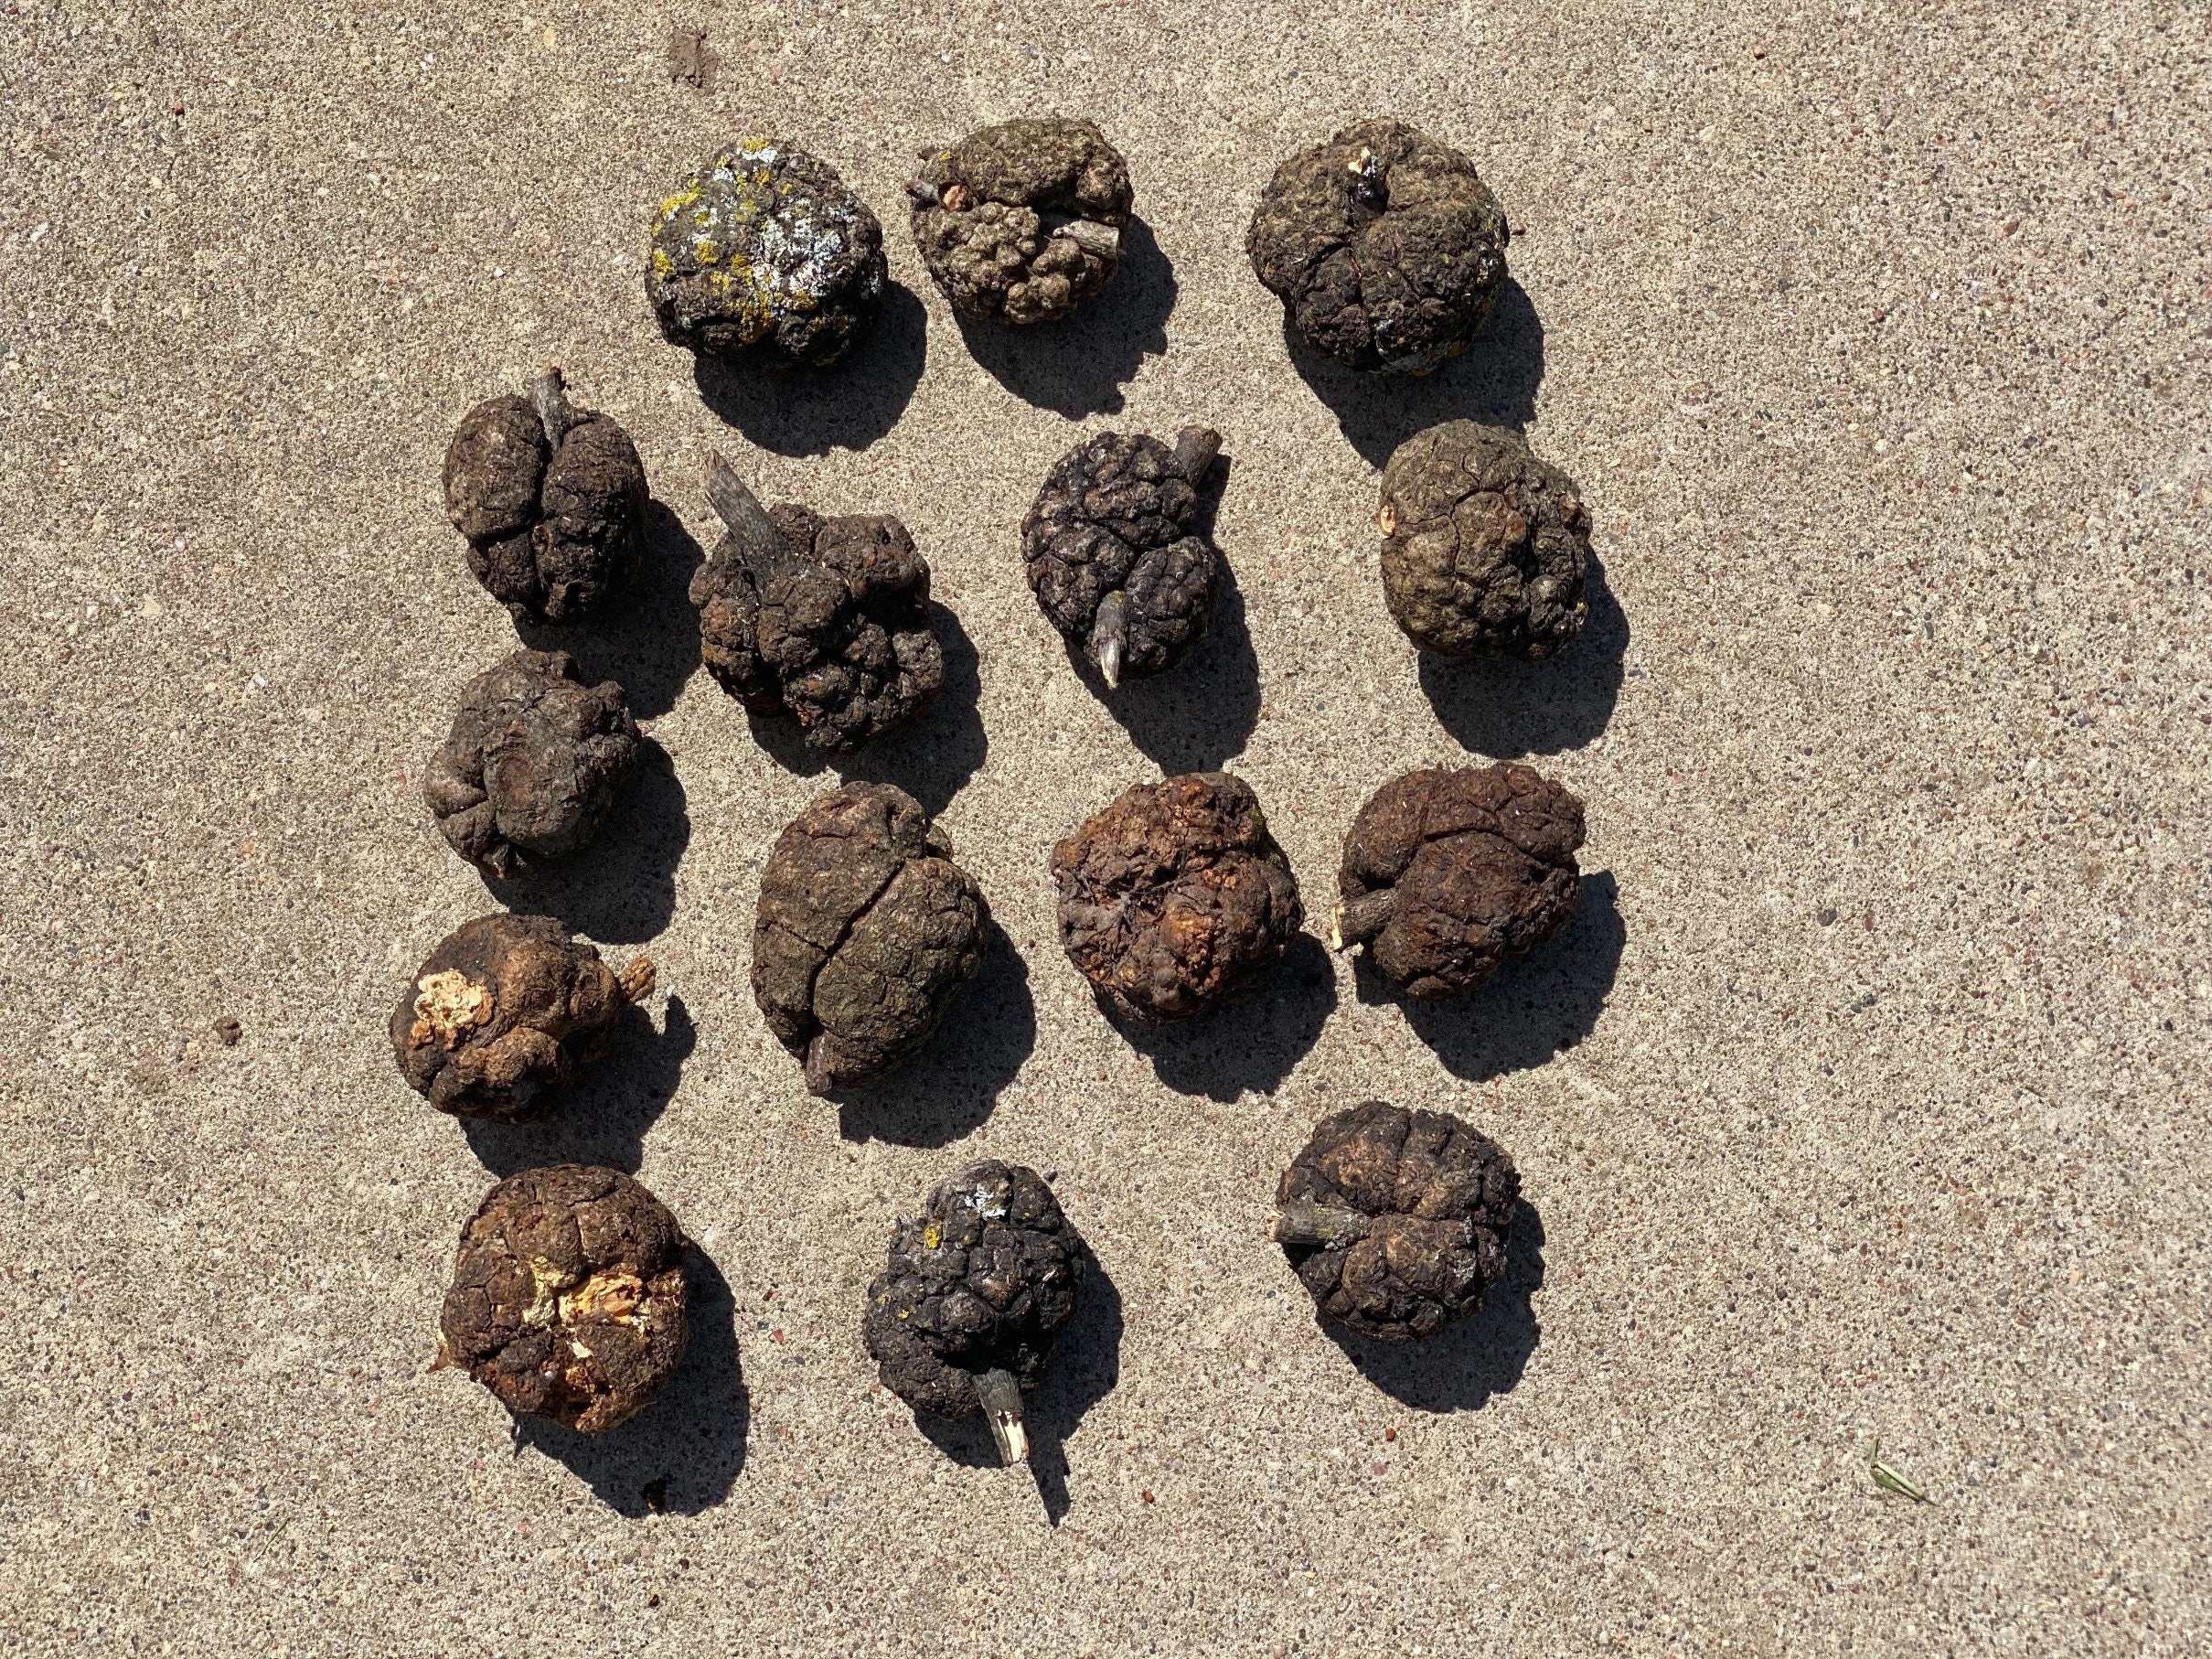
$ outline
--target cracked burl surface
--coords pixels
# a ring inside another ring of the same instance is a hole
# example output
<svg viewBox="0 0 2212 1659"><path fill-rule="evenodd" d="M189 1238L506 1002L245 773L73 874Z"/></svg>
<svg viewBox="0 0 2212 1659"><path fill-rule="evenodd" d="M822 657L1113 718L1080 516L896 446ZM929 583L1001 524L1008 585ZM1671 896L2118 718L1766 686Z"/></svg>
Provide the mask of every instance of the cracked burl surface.
<svg viewBox="0 0 2212 1659"><path fill-rule="evenodd" d="M918 1410L950 1418L975 1416L982 1409L977 1381L986 1372L1005 1371L1027 1395L1042 1380L1057 1333L1074 1311L1083 1275L1083 1243L1043 1179L1031 1169L988 1160L969 1166L935 1188L920 1215L902 1219L894 1228L886 1268L869 1287L862 1324L863 1340L884 1386Z"/></svg>
<svg viewBox="0 0 2212 1659"><path fill-rule="evenodd" d="M1403 631L1423 650L1458 658L1474 655L1543 659L1574 638L1587 618L1584 587L1590 550L1590 522L1577 487L1566 474L1534 455L1523 440L1510 431L1459 419L1424 430L1396 448L1384 472L1377 524L1384 536L1381 562L1386 604Z"/></svg>
<svg viewBox="0 0 2212 1659"><path fill-rule="evenodd" d="M462 1365L514 1413L544 1417L590 1434L613 1429L653 1400L680 1363L688 1340L688 1280L681 1257L688 1243L669 1211L639 1182L609 1168L566 1165L524 1171L494 1186L465 1227L441 1319L440 1363Z"/></svg>
<svg viewBox="0 0 2212 1659"><path fill-rule="evenodd" d="M526 384L523 393L489 399L467 412L449 444L443 471L447 516L466 541L468 562L478 582L518 620L566 625L586 618L631 576L638 558L647 492L645 470L628 433L612 418L570 405L560 369L550 366Z"/></svg>
<svg viewBox="0 0 2212 1659"><path fill-rule="evenodd" d="M988 914L979 888L952 860L952 848L914 798L893 786L854 782L817 797L779 836L764 871L756 915L751 982L756 1001L779 1042L802 1060L807 1086L816 1095L873 1079L892 1069L926 1040L960 989L980 968Z"/></svg>
<svg viewBox="0 0 2212 1659"><path fill-rule="evenodd" d="M1427 1000L1456 995L1486 979L1505 961L1559 934L1573 916L1579 882L1576 853L1585 837L1583 802L1526 765L1499 763L1485 768L1417 769L1386 784L1360 809L1345 839L1332 942L1340 951L1364 944L1374 967L1411 995Z"/></svg>
<svg viewBox="0 0 2212 1659"><path fill-rule="evenodd" d="M1519 1172L1503 1147L1455 1117L1369 1101L1325 1118L1279 1181L1275 1236L1323 1316L1362 1335L1395 1342L1427 1336L1479 1308L1489 1288L1505 1270L1507 1243L1520 1193Z"/></svg>
<svg viewBox="0 0 2212 1659"><path fill-rule="evenodd" d="M1133 195L1126 163L1095 125L1086 121L1054 118L1014 120L975 132L949 148L923 151L923 165L908 186L914 234L929 273L958 313L1020 325L1058 319L1106 286L1118 266L1122 233L1129 220Z"/></svg>
<svg viewBox="0 0 2212 1659"><path fill-rule="evenodd" d="M1246 250L1257 276L1282 302L1300 335L1316 349L1355 368L1425 373L1462 351L1488 316L1504 281L1509 225L1503 209L1468 156L1400 122L1371 119L1283 162L1264 190L1247 232Z"/></svg>
<svg viewBox="0 0 2212 1659"><path fill-rule="evenodd" d="M638 957L617 975L588 941L574 939L556 918L497 913L474 919L449 935L421 965L390 1019L390 1034L399 1066L409 1086L440 1110L461 1117L513 1124L538 1120L548 1113L558 1092L602 1054L622 1011L654 990L654 965Z"/></svg>
<svg viewBox="0 0 2212 1659"><path fill-rule="evenodd" d="M448 736L428 765L422 793L445 839L458 854L499 879L576 851L590 840L607 813L618 785L636 759L640 738L621 687L610 680L592 688L582 683L567 652L523 649L467 683Z"/></svg>
<svg viewBox="0 0 2212 1659"><path fill-rule="evenodd" d="M693 576L689 595L700 613L702 660L722 687L754 713L790 715L810 747L823 754L844 754L915 718L944 689L943 649L929 616L930 567L898 519L883 514L824 518L797 504L764 508L725 460L717 455L710 465L708 493L729 532Z"/></svg>
<svg viewBox="0 0 2212 1659"><path fill-rule="evenodd" d="M833 167L786 139L749 137L718 150L659 206L653 226L646 284L663 334L670 342L709 358L773 369L825 367L838 360L875 323L888 276L880 222Z"/></svg>
<svg viewBox="0 0 2212 1659"><path fill-rule="evenodd" d="M1049 868L1060 890L1060 937L1069 958L1115 1011L1134 1021L1162 1022L1188 1018L1234 994L1277 964L1304 921L1297 883L1248 785L1227 774L1200 772L1131 788L1054 848Z"/></svg>
<svg viewBox="0 0 2212 1659"><path fill-rule="evenodd" d="M1172 447L1148 434L1100 433L1077 445L1055 463L1021 524L1021 544L1026 576L1043 615L1063 636L1088 654L1111 689L1121 678L1155 675L1180 661L1211 621L1222 564L1218 550L1200 530L1200 487L1220 453L1221 434L1206 427L1183 427Z"/></svg>

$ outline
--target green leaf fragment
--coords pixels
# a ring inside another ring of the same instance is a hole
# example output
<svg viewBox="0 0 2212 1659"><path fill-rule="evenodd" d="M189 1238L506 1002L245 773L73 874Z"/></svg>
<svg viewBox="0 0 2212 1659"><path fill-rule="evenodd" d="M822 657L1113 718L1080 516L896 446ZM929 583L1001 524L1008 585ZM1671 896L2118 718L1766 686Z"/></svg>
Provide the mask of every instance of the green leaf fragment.
<svg viewBox="0 0 2212 1659"><path fill-rule="evenodd" d="M1917 1503L1930 1503L1926 1491L1880 1456L1880 1442L1876 1438L1869 1453L1869 1467L1872 1477L1878 1488L1902 1495Z"/></svg>

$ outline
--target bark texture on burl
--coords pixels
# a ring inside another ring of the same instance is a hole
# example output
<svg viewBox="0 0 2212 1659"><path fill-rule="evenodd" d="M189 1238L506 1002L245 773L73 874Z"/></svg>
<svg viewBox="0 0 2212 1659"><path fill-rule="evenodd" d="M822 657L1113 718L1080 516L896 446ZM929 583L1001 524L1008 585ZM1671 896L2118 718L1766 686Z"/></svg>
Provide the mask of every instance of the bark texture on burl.
<svg viewBox="0 0 2212 1659"><path fill-rule="evenodd" d="M1364 943L1374 966L1409 994L1423 999L1453 996L1486 979L1505 961L1559 934L1572 918L1578 890L1576 851L1585 838L1583 802L1576 796L1526 765L1500 763L1485 768L1435 768L1411 772L1384 786L1361 809L1346 836L1331 942L1341 951Z"/></svg>
<svg viewBox="0 0 2212 1659"><path fill-rule="evenodd" d="M1542 660L1579 633L1588 615L1583 589L1590 553L1589 517L1572 478L1538 457L1512 432L1459 419L1420 432L1397 448L1384 472L1377 524L1384 536L1381 562L1386 604L1401 628L1423 650L1455 657L1479 655Z"/></svg>
<svg viewBox="0 0 2212 1659"><path fill-rule="evenodd" d="M1193 1015L1235 992L1277 964L1304 921L1296 882L1248 785L1227 774L1201 772L1132 788L1055 846L1049 867L1061 893L1060 934L1069 958L1117 1012L1139 1021L1171 1021Z"/></svg>
<svg viewBox="0 0 2212 1659"><path fill-rule="evenodd" d="M996 1407L988 1380L994 1372L1008 1375L1020 1395L1033 1392L1044 1376L1057 1333L1074 1312L1084 1271L1082 1241L1042 1178L1027 1167L989 1161L970 1165L933 1190L920 1215L902 1219L894 1229L885 1268L868 1288L862 1334L883 1385L916 1409L943 1417L968 1417Z"/></svg>
<svg viewBox="0 0 2212 1659"><path fill-rule="evenodd" d="M593 688L582 683L567 652L517 651L465 686L449 735L428 765L422 793L444 837L456 852L498 879L582 848L596 831L613 801L617 786L636 759L640 739L621 687L611 680Z"/></svg>
<svg viewBox="0 0 2212 1659"><path fill-rule="evenodd" d="M764 509L726 461L716 455L709 467L708 495L729 532L693 576L689 595L700 615L702 660L723 688L755 713L793 716L808 745L822 754L843 754L912 720L943 690L944 654L928 613L931 570L899 519L886 515L852 515L825 519L795 503Z"/></svg>
<svg viewBox="0 0 2212 1659"><path fill-rule="evenodd" d="M648 489L642 463L626 432L609 416L575 408L567 401L561 370L550 366L526 385L523 395L497 397L478 404L464 417L445 453L443 487L449 519L466 540L470 568L481 584L519 621L565 624L584 619L631 576L637 560Z"/></svg>
<svg viewBox="0 0 2212 1659"><path fill-rule="evenodd" d="M807 1088L818 1095L886 1073L927 1040L961 986L980 969L988 912L979 888L953 861L950 844L914 798L893 786L855 782L828 792L810 804L779 836L764 871L756 916L751 983L756 1001L779 1041L802 1060Z"/></svg>
<svg viewBox="0 0 2212 1659"><path fill-rule="evenodd" d="M832 167L795 144L774 138L748 138L716 152L660 208L654 223L646 284L660 328L670 342L712 359L775 369L825 367L836 361L875 323L888 276L879 220Z"/></svg>
<svg viewBox="0 0 2212 1659"><path fill-rule="evenodd" d="M679 1365L688 1341L689 1284L681 1256L688 1243L669 1211L639 1183L614 1170L578 1164L527 1170L494 1186L463 1232L456 1267L441 1317L440 1363L462 1365L514 1413L542 1416L587 1433L604 1432L635 1414L657 1394Z"/></svg>
<svg viewBox="0 0 2212 1659"><path fill-rule="evenodd" d="M497 913L470 921L447 937L422 964L389 1022L395 1055L407 1084L437 1108L456 1116L511 1124L538 1120L550 1109L556 1093L602 1054L622 1011L652 991L656 974L649 958L636 958L617 976L589 942L574 939L556 918Z"/></svg>
<svg viewBox="0 0 2212 1659"><path fill-rule="evenodd" d="M1010 121L976 132L946 149L923 151L923 166L908 186L914 233L928 272L957 312L967 316L1023 325L1057 319L1105 287L1116 272L1134 197L1125 161L1091 122L1053 117Z"/></svg>
<svg viewBox="0 0 2212 1659"><path fill-rule="evenodd" d="M1220 554L1209 537L1199 532L1201 486L1220 453L1220 433L1194 425L1181 430L1172 448L1149 434L1100 433L1075 446L1055 464L1021 524L1024 572L1044 615L1063 637L1086 651L1111 689L1124 673L1138 678L1159 673L1181 660L1211 621L1221 569Z"/></svg>
<svg viewBox="0 0 2212 1659"><path fill-rule="evenodd" d="M1263 192L1245 239L1249 258L1262 283L1280 298L1299 333L1314 348L1357 369L1425 373L1463 350L1491 311L1503 281L1509 227L1504 211L1468 156L1399 122L1373 119L1347 127L1330 141L1285 160Z"/></svg>
<svg viewBox="0 0 2212 1659"><path fill-rule="evenodd" d="M1280 1178L1275 1235L1321 1313L1360 1334L1395 1342L1427 1335L1476 1310L1506 1267L1506 1248L1521 1188L1518 1172L1506 1150L1457 1118L1372 1101L1330 1115Z"/></svg>

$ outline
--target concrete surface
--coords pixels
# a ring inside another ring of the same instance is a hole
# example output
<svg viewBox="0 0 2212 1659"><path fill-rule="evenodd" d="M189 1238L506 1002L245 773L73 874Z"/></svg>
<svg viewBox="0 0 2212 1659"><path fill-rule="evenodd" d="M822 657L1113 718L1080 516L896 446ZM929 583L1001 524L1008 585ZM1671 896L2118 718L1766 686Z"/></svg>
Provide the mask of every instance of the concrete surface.
<svg viewBox="0 0 2212 1659"><path fill-rule="evenodd" d="M1223 5L397 8L384 4L115 7L29 0L0 15L0 678L5 1316L0 1318L0 1652L47 1654L2153 1653L2203 1651L2207 1617L2207 94L2203 5ZM665 511L638 610L575 648L626 682L664 752L604 854L537 894L624 957L648 941L668 992L564 1120L535 1135L470 1135L400 1086L380 1028L409 968L488 897L418 805L419 771L461 681L512 646L439 509L439 457L461 410L552 355L636 436ZM859 764L925 796L1012 941L937 1045L895 1085L840 1109L806 1097L744 988L755 875L774 831L831 775L791 768L702 673L680 596L717 445L769 495L905 515L956 618L955 692L921 733ZM1266 999L1141 1051L1104 1021L1054 944L1045 849L1094 806L1159 768L1225 762L1256 787L1318 909L1350 814L1387 775L1465 754L1532 756L1588 797L1590 884L1572 933L1469 1005L1411 1017L1311 947ZM496 1172L578 1155L640 1170L711 1258L694 1362L666 1402L600 1446L526 1433L463 1376L425 1371L457 1229ZM1362 112L1395 112L1470 149L1522 229L1494 336L1453 370L1401 391L1301 372L1240 252L1245 217L1277 156ZM892 1215L962 1158L988 1152L1049 1168L1107 1273L1036 1417L1048 1502L874 1389L855 1326ZM1511 1285L1476 1324L1422 1354L1376 1355L1331 1342L1263 1232L1274 1174L1322 1111L1371 1093L1469 1115L1516 1151L1531 1199ZM695 378L639 294L647 215L689 156L763 126L802 135L885 215L899 298L875 347L839 378L787 393ZM1382 609L1370 526L1378 460L1408 431L1460 412L1520 422L1593 504L1608 596L1573 652L1533 670L1421 669ZM1198 661L1106 708L1079 681L1021 584L1011 530L1047 464L1085 429L1217 423L1233 461L1219 522L1241 594ZM966 338L923 276L897 209L914 148L993 118L1056 109L1095 115L1129 154L1146 227L1110 299L1062 336ZM669 83L668 31L697 18L720 61L710 91ZM1865 1461L1874 1437L1933 1503L1878 1496Z"/></svg>

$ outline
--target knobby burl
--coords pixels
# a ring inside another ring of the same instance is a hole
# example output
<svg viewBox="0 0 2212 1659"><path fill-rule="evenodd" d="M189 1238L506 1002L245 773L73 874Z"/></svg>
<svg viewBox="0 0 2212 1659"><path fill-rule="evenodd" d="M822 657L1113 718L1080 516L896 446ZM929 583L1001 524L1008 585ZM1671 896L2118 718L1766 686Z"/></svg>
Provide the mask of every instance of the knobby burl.
<svg viewBox="0 0 2212 1659"><path fill-rule="evenodd" d="M1073 1314L1084 1273L1083 1243L1044 1180L1030 1168L988 1160L967 1167L933 1190L920 1215L900 1220L894 1230L885 1268L869 1287L862 1322L863 1339L883 1385L916 1409L943 1417L988 1416L1007 1461L1017 1461L1025 1450L1021 1399L1042 1382L1058 1333Z"/></svg>
<svg viewBox="0 0 2212 1659"><path fill-rule="evenodd" d="M443 473L448 517L466 541L470 568L479 583L519 621L564 624L585 620L630 579L638 560L648 489L642 463L627 433L613 418L570 405L560 368L550 366L525 386L523 394L492 398L468 411L449 444Z"/></svg>
<svg viewBox="0 0 2212 1659"><path fill-rule="evenodd" d="M456 1116L511 1124L539 1120L550 1110L558 1092L603 1053L622 1012L653 990L656 972L649 958L636 958L617 975L587 940L573 939L557 918L497 913L474 919L449 935L421 965L389 1022L395 1055L407 1084L437 1108Z"/></svg>
<svg viewBox="0 0 2212 1659"><path fill-rule="evenodd" d="M541 1416L591 1434L610 1429L649 1403L674 1373L687 1345L689 1286L681 1257L688 1243L669 1211L640 1183L615 1170L565 1164L525 1171L494 1186L463 1232L456 1265L441 1318L440 1364L461 1365L513 1412Z"/></svg>
<svg viewBox="0 0 2212 1659"><path fill-rule="evenodd" d="M828 792L810 804L779 836L764 870L756 915L752 980L755 999L775 1035L802 1062L807 1086L817 1095L879 1077L926 1041L959 990L980 968L988 914L978 887L952 860L950 844L913 797L891 785L855 782Z"/></svg>
<svg viewBox="0 0 2212 1659"><path fill-rule="evenodd" d="M1507 1243L1520 1193L1520 1177L1505 1149L1455 1117L1371 1101L1326 1117L1281 1177L1274 1233L1321 1314L1362 1335L1396 1342L1427 1335L1476 1310L1505 1269Z"/></svg>
<svg viewBox="0 0 2212 1659"><path fill-rule="evenodd" d="M1140 678L1159 673L1179 662L1205 630L1213 615L1222 561L1211 537L1202 532L1199 488L1220 453L1220 433L1192 425L1181 431L1172 448L1149 434L1100 433L1074 447L1053 466L1021 526L1025 573L1042 611L1055 628L1094 660L1110 690L1124 674Z"/></svg>
<svg viewBox="0 0 2212 1659"><path fill-rule="evenodd" d="M915 241L933 280L960 315L1021 325L1060 319L1106 286L1117 270L1134 198L1125 160L1091 122L1053 117L1011 121L976 132L948 148L922 151L923 166L908 187Z"/></svg>
<svg viewBox="0 0 2212 1659"><path fill-rule="evenodd" d="M611 680L593 688L582 684L567 652L519 650L465 686L449 734L427 767L422 793L445 839L458 854L498 879L578 850L593 837L613 803L617 787L637 758L640 737L621 687Z"/></svg>
<svg viewBox="0 0 2212 1659"><path fill-rule="evenodd" d="M1139 1021L1171 1021L1191 1016L1233 994L1277 964L1304 921L1297 884L1248 785L1227 774L1200 772L1131 788L1054 848L1049 867L1061 893L1060 930L1066 954L1117 1013Z"/></svg>
<svg viewBox="0 0 2212 1659"><path fill-rule="evenodd" d="M1260 281L1281 299L1298 331L1312 348L1354 368L1425 373L1462 351L1491 313L1504 280L1509 226L1503 210L1469 157L1400 122L1370 119L1282 163L1263 192L1247 231L1246 251Z"/></svg>
<svg viewBox="0 0 2212 1659"><path fill-rule="evenodd" d="M785 503L765 510L727 462L718 455L709 465L708 495L729 532L692 579L689 597L700 612L702 660L720 683L752 712L794 717L807 745L823 754L844 754L911 721L938 696L945 683L944 652L929 615L930 568L899 519L883 514L821 518L801 505Z"/></svg>
<svg viewBox="0 0 2212 1659"><path fill-rule="evenodd" d="M1585 838L1584 808L1578 797L1526 765L1499 763L1485 768L1432 768L1407 773L1385 785L1361 808L1345 838L1331 943L1341 951L1364 944L1375 967L1412 996L1427 999L1454 996L1491 977L1505 960L1556 936L1572 919L1580 880L1575 854Z"/></svg>
<svg viewBox="0 0 2212 1659"><path fill-rule="evenodd" d="M1534 455L1520 436L1461 419L1427 429L1398 446L1384 472L1377 524L1384 536L1381 562L1386 604L1404 632L1423 650L1455 657L1479 655L1537 660L1550 656L1581 631L1588 613L1583 591L1590 551L1590 521L1577 488L1569 476Z"/></svg>

